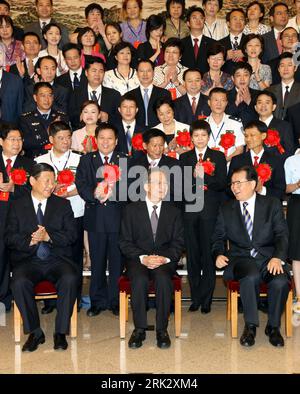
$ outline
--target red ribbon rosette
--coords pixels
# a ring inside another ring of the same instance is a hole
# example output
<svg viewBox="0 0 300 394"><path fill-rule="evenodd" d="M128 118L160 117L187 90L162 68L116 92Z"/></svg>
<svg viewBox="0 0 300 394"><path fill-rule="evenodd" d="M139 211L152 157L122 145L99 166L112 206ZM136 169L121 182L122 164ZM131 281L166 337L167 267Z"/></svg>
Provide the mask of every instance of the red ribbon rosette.
<svg viewBox="0 0 300 394"><path fill-rule="evenodd" d="M233 131L229 130L220 136L220 140L219 145L224 149L224 153L226 157L228 153L228 151L231 147L235 146L235 143L236 137Z"/></svg>
<svg viewBox="0 0 300 394"><path fill-rule="evenodd" d="M67 186L70 186L75 181L75 177L73 173L70 169L65 169L61 171L60 171L57 176L57 180L59 184L63 184Z"/></svg>
<svg viewBox="0 0 300 394"><path fill-rule="evenodd" d="M207 116L202 114L203 115L198 115L198 120L204 120L208 117Z"/></svg>
<svg viewBox="0 0 300 394"><path fill-rule="evenodd" d="M92 136L86 135L82 143L84 150L84 152L96 151L98 148L97 141L95 137L96 136Z"/></svg>
<svg viewBox="0 0 300 394"><path fill-rule="evenodd" d="M105 164L103 168L102 175L104 179L105 185L104 190L105 194L107 194L109 190L109 186L111 189L115 183L120 180L121 175L121 171L118 165L112 164Z"/></svg>
<svg viewBox="0 0 300 394"><path fill-rule="evenodd" d="M178 132L176 138L176 143L181 147L186 148L190 146L191 144L191 138L190 134L187 130L183 130Z"/></svg>
<svg viewBox="0 0 300 394"><path fill-rule="evenodd" d="M207 158L207 160L201 162L202 167L203 165L204 173L210 176L212 176L214 175L215 167L215 163L211 162L209 158Z"/></svg>
<svg viewBox="0 0 300 394"><path fill-rule="evenodd" d="M266 163L261 163L254 169L256 169L258 176L262 184L263 187L264 183L270 180L272 175L272 169L270 165Z"/></svg>
<svg viewBox="0 0 300 394"><path fill-rule="evenodd" d="M20 186L26 184L27 180L27 174L25 170L21 168L19 169L12 169L10 173L10 177L13 183Z"/></svg>
<svg viewBox="0 0 300 394"><path fill-rule="evenodd" d="M139 134L134 134L131 140L132 148L138 151L145 151L143 145L143 138L142 133L137 133Z"/></svg>
<svg viewBox="0 0 300 394"><path fill-rule="evenodd" d="M282 154L285 152L285 151L283 147L280 142L280 135L278 131L273 129L268 129L267 132L267 136L264 141L264 144L268 147L276 147L281 155Z"/></svg>

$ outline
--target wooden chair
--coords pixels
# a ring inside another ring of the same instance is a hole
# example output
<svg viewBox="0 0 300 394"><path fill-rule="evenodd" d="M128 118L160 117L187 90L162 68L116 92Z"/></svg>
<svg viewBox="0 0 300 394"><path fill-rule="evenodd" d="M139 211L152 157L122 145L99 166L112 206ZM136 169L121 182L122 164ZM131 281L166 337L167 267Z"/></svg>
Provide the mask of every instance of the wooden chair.
<svg viewBox="0 0 300 394"><path fill-rule="evenodd" d="M124 340L126 333L126 321L128 321L128 304L129 298L131 294L131 289L129 277L123 276L119 277L119 311L120 333L120 338ZM182 292L181 277L174 275L172 280L173 280L174 291L175 309L174 313L175 321L175 336L179 338L181 331L181 298ZM149 297L155 297L155 293L153 283L151 280L149 288Z"/></svg>
<svg viewBox="0 0 300 394"><path fill-rule="evenodd" d="M238 298L240 295L239 291L240 289L239 282L232 280L227 282L227 320L231 320L231 334L232 338L237 338L238 328ZM292 336L292 309L293 291L292 284L290 281L289 286L289 290L288 297L285 308L285 330L287 338ZM267 296L267 285L263 282L260 287L260 297Z"/></svg>
<svg viewBox="0 0 300 394"><path fill-rule="evenodd" d="M35 300L48 299L57 299L57 294L56 290L54 286L51 282L47 281L41 281L35 288ZM15 302L14 303L14 328L15 342L19 342L21 335L21 328L22 320L20 312ZM70 325L71 323L70 332L72 338L77 337L77 299L74 305Z"/></svg>

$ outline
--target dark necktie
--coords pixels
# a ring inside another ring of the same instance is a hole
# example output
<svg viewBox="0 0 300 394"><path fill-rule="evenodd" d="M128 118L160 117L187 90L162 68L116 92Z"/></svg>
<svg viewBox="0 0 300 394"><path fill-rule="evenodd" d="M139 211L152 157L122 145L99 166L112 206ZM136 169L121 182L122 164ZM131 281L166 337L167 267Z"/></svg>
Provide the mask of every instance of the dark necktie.
<svg viewBox="0 0 300 394"><path fill-rule="evenodd" d="M243 202L243 215L246 228L247 232L249 236L250 240L252 240L253 224L251 217L247 209L248 202ZM258 254L257 253L255 249L251 249L250 253L252 257L254 257Z"/></svg>
<svg viewBox="0 0 300 394"><path fill-rule="evenodd" d="M192 112L194 116L196 113L197 106L196 103L196 97L192 97Z"/></svg>
<svg viewBox="0 0 300 394"><path fill-rule="evenodd" d="M254 161L253 166L256 167L259 165L259 160L258 162L259 156L254 156Z"/></svg>
<svg viewBox="0 0 300 394"><path fill-rule="evenodd" d="M233 46L233 50L237 50L239 46L238 41L238 36L235 36L234 39Z"/></svg>
<svg viewBox="0 0 300 394"><path fill-rule="evenodd" d="M199 50L198 41L200 40L197 38L195 38L193 39L194 43L194 53L195 59L197 59Z"/></svg>
<svg viewBox="0 0 300 394"><path fill-rule="evenodd" d="M130 130L131 126L129 125L127 125L126 128L127 128L126 135L127 144L128 152L132 151L131 150L131 137Z"/></svg>
<svg viewBox="0 0 300 394"><path fill-rule="evenodd" d="M149 99L148 90L150 89L146 88L144 90L144 94L143 98L145 113L145 125L148 126L148 109Z"/></svg>
<svg viewBox="0 0 300 394"><path fill-rule="evenodd" d="M12 164L11 166L12 160L10 159L6 159L6 164L7 162L6 169L7 174L9 177L12 169Z"/></svg>
<svg viewBox="0 0 300 394"><path fill-rule="evenodd" d="M96 91L92 91L91 98L91 100L97 102L98 104L98 99L96 94L97 92Z"/></svg>
<svg viewBox="0 0 300 394"><path fill-rule="evenodd" d="M41 26L42 33L46 25L46 22L42 22L42 28Z"/></svg>
<svg viewBox="0 0 300 394"><path fill-rule="evenodd" d="M153 210L151 214L151 224L152 232L154 240L155 240L157 230L158 222L158 218L157 211L156 211L158 207L155 205L153 205Z"/></svg>
<svg viewBox="0 0 300 394"><path fill-rule="evenodd" d="M41 114L42 118L45 120L49 119L48 118L48 114Z"/></svg>
<svg viewBox="0 0 300 394"><path fill-rule="evenodd" d="M46 260L48 258L50 254L50 250L49 245L45 242L40 242L36 253L37 257L38 257L42 260ZM39 225L43 225L43 222L44 216L41 208L42 204L43 203L39 203L38 205L37 216L37 220Z"/></svg>
<svg viewBox="0 0 300 394"><path fill-rule="evenodd" d="M110 163L108 161L109 157L108 156L104 156L104 165L108 165Z"/></svg>
<svg viewBox="0 0 300 394"><path fill-rule="evenodd" d="M74 90L78 88L79 88L80 82L78 77L78 73L76 71L74 74L73 84L73 88Z"/></svg>
<svg viewBox="0 0 300 394"><path fill-rule="evenodd" d="M288 97L290 92L289 91L289 86L286 86L285 89L286 89L284 94L283 107L284 108L286 108L287 102Z"/></svg>

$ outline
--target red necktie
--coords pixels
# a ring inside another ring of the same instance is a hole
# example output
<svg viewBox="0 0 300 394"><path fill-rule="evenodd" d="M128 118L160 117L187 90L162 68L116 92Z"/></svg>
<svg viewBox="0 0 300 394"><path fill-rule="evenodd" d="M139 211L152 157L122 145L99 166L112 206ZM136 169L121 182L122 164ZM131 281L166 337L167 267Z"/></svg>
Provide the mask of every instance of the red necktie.
<svg viewBox="0 0 300 394"><path fill-rule="evenodd" d="M198 44L199 39L197 38L192 39L194 40L194 54L196 60L198 56L199 47Z"/></svg>
<svg viewBox="0 0 300 394"><path fill-rule="evenodd" d="M7 174L9 177L12 169L12 164L11 166L12 160L10 159L6 159L6 164L7 162L6 169Z"/></svg>
<svg viewBox="0 0 300 394"><path fill-rule="evenodd" d="M196 113L196 107L197 109L196 102L196 97L192 97L192 112L194 116Z"/></svg>
<svg viewBox="0 0 300 394"><path fill-rule="evenodd" d="M105 160L104 164L106 165L109 164L108 160L108 156L104 156L104 160Z"/></svg>
<svg viewBox="0 0 300 394"><path fill-rule="evenodd" d="M258 156L254 156L254 161L253 166L256 167L259 165L258 159L260 158Z"/></svg>
<svg viewBox="0 0 300 394"><path fill-rule="evenodd" d="M280 33L281 35L280 31L277 36L276 43L278 50L279 54L283 53L282 52L282 44L280 38Z"/></svg>
<svg viewBox="0 0 300 394"><path fill-rule="evenodd" d="M199 153L199 163L202 163L203 161L203 153Z"/></svg>

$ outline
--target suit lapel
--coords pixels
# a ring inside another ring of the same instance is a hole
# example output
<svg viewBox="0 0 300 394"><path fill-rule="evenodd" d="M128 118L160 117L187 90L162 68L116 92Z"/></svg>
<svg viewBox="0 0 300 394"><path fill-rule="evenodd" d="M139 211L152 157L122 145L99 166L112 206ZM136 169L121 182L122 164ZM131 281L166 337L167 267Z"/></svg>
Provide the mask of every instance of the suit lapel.
<svg viewBox="0 0 300 394"><path fill-rule="evenodd" d="M233 211L237 213L237 218L236 216L237 222L237 228L240 229L242 228L244 231L244 236L249 242L250 240L250 238L246 228L245 222L241 209L239 201L235 200L232 205ZM234 213L233 214L234 216Z"/></svg>
<svg viewBox="0 0 300 394"><path fill-rule="evenodd" d="M262 226L262 221L264 213L263 204L263 202L259 195L256 195L255 206L254 213L253 226L252 239L255 239L257 233L258 234L260 230L261 232Z"/></svg>
<svg viewBox="0 0 300 394"><path fill-rule="evenodd" d="M97 173L99 168L104 165L103 164L99 151L98 153L98 151L94 153L93 153L91 157L92 162L92 166L93 166L96 177L97 177ZM99 176L98 178L100 178Z"/></svg>
<svg viewBox="0 0 300 394"><path fill-rule="evenodd" d="M164 223L166 223L168 219L166 205L167 204L163 201L162 203L159 217L157 230L156 235L155 243L163 237L160 237L162 230L164 226ZM151 221L150 224L151 226Z"/></svg>
<svg viewBox="0 0 300 394"><path fill-rule="evenodd" d="M31 194L28 194L28 195L24 203L24 213L25 211L28 218L28 220L32 222L32 227L33 227L37 228L38 224L36 213L34 207L33 200L32 202ZM47 210L48 203L47 201L46 210Z"/></svg>
<svg viewBox="0 0 300 394"><path fill-rule="evenodd" d="M141 205L141 209L142 217L146 218L145 219L144 221L145 231L145 238L153 239L153 236L151 224L151 220L149 216L148 208L147 207L147 203L144 201ZM157 230L158 232L158 229Z"/></svg>

